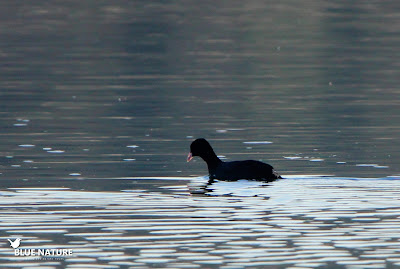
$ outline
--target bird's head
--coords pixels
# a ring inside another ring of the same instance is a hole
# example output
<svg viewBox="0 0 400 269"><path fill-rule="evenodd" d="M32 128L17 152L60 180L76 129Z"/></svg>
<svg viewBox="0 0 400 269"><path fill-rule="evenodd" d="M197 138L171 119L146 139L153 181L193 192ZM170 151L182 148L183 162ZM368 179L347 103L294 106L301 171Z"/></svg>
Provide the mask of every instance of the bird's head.
<svg viewBox="0 0 400 269"><path fill-rule="evenodd" d="M189 162L193 157L198 156L202 157L204 160L204 157L214 154L214 152L211 146L206 139L202 138L199 138L197 139L191 143L190 147L190 151L188 156L187 158L187 162Z"/></svg>

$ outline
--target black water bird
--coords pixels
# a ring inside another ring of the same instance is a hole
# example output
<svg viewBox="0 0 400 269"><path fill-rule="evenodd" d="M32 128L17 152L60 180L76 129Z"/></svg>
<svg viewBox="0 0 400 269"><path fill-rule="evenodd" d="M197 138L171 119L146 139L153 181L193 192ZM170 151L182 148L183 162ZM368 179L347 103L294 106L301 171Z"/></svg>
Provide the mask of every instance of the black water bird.
<svg viewBox="0 0 400 269"><path fill-rule="evenodd" d="M218 158L208 141L203 138L199 138L192 142L190 146L190 151L186 161L188 162L195 156L199 156L207 163L210 180L215 180L213 179L232 181L242 179L250 179L270 182L282 178L273 168L271 165L259 161L251 160L240 161L224 162Z"/></svg>

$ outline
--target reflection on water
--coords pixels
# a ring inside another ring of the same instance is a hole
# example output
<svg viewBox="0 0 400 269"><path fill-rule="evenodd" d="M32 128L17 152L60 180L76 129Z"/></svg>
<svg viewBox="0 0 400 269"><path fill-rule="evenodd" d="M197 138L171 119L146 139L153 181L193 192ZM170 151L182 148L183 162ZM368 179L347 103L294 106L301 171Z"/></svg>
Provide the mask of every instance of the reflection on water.
<svg viewBox="0 0 400 269"><path fill-rule="evenodd" d="M374 1L306 1L244 1L24 1L2 0L0 11L0 195L0 265L5 268L146 268L150 267L193 268L293 267L298 268L380 268L400 265L398 221L400 217L399 192L400 159L399 66L398 51L400 40L397 4ZM190 143L197 137L206 137L224 160L256 159L270 163L286 179L267 184L249 181L206 183L205 178L187 178L206 175L207 168L202 160L185 161ZM74 256L61 261L14 257L7 239L22 238L21 248L73 248Z"/></svg>
<svg viewBox="0 0 400 269"><path fill-rule="evenodd" d="M213 190L212 195L190 194L190 185L206 183L206 178L158 180L164 184L156 189L136 188L133 182L147 179L124 180L124 188L119 191L95 191L66 188L9 188L2 191L0 227L2 242L0 257L2 266L17 268L33 265L37 267L56 268L63 266L67 268L91 268L94 264L115 268L141 267L208 268L231 268L281 266L292 266L308 268L342 266L349 268L382 268L388 265L400 265L398 252L400 235L399 229L400 207L398 182L400 178L373 179L342 178L314 176L296 176L270 183L265 187L263 183L253 181L217 182L210 186ZM72 248L74 255L61 260L39 260L35 257L16 257L6 238L22 238L20 248ZM121 186L119 181L109 181L110 188Z"/></svg>

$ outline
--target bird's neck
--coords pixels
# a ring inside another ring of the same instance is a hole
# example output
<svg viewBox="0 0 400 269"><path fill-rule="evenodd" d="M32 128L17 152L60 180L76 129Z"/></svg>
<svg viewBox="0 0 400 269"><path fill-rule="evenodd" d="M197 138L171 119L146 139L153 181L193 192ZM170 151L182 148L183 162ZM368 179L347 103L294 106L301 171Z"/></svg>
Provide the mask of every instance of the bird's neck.
<svg viewBox="0 0 400 269"><path fill-rule="evenodd" d="M207 152L207 154L200 156L207 164L210 175L222 161L218 158L214 151L210 151L212 152Z"/></svg>

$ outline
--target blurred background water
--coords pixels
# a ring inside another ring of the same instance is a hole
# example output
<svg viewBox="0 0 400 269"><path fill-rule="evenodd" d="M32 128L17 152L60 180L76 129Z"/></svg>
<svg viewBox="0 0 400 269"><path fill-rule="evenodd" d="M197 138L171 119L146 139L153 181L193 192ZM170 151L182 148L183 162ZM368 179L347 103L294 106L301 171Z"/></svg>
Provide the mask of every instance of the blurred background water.
<svg viewBox="0 0 400 269"><path fill-rule="evenodd" d="M149 195L136 196L153 205L156 195L163 202L172 201L176 195L189 195L190 190L169 193L164 185L185 184L187 177L207 175L206 165L199 159L186 165L186 157L191 141L198 137L206 137L218 153L228 160L255 159L270 162L294 186L298 175L329 175L332 180L359 178L375 178L371 185L390 184L394 194L388 192L380 199L397 200L397 180L400 175L398 137L400 122L399 76L400 16L397 3L373 1L244 1L72 1L1 1L0 25L0 185L5 194L13 197L21 192L35 200L38 192L12 188L65 188L56 199L75 197L74 191L82 191L78 197L91 197L91 191L101 192L94 198L114 199L105 192L113 191L125 197L121 190L141 190ZM339 185L315 187L315 177L307 177L314 191L335 189L334 194L350 181L346 180ZM2 211L23 214L27 209L18 207L18 200L9 199ZM0 234L5 239L13 235L22 236L11 229ZM67 242L63 236L58 235L45 240ZM68 263L45 264L50 267L73 266ZM14 226L7 215L3 220L9 228ZM27 200L28 210L41 211ZM8 241L4 241L5 258L9 253ZM359 197L358 187L347 193ZM156 266L142 261L135 266ZM375 212L377 208L373 209L360 207L361 211ZM75 204L66 199L65 204L74 208ZM319 212L326 210L314 204ZM160 260L163 266L170 260ZM100 261L88 259L89 264ZM62 218L57 225L65 225ZM223 262L214 266L229 265Z"/></svg>

